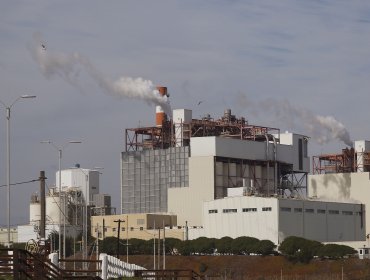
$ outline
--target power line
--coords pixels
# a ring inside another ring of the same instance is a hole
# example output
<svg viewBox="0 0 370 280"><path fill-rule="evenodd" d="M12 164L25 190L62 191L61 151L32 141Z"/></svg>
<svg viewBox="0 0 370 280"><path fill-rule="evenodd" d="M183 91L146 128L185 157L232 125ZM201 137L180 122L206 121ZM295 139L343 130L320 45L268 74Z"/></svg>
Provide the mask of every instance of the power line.
<svg viewBox="0 0 370 280"><path fill-rule="evenodd" d="M21 182L15 183L10 184L11 186L23 184L35 182L40 181L40 179L33 179L33 180ZM5 187L8 185L0 185L0 187Z"/></svg>

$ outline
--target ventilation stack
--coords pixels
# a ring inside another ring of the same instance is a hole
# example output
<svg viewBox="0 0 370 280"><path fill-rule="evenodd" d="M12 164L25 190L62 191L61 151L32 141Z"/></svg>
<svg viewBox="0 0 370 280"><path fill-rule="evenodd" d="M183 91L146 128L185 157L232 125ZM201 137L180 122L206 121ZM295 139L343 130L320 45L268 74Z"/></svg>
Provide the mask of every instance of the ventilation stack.
<svg viewBox="0 0 370 280"><path fill-rule="evenodd" d="M158 127L162 127L163 122L167 120L167 116L162 107L163 106L157 105L156 108L156 126ZM160 95L162 96L166 96L168 97L167 91L167 87L164 87L158 86L157 89L158 90Z"/></svg>

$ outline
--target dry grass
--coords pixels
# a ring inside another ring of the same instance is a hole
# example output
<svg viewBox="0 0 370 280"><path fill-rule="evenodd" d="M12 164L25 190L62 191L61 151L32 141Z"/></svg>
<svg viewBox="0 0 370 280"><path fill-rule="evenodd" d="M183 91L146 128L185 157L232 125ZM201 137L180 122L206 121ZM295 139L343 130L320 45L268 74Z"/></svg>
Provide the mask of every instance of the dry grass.
<svg viewBox="0 0 370 280"><path fill-rule="evenodd" d="M166 269L178 269L193 270L200 274L207 275L209 279L231 279L240 280L244 279L255 280L276 280L280 279L289 280L342 280L342 266L343 268L343 279L359 280L360 279L370 279L370 260L360 260L355 258L351 258L342 260L314 260L307 264L294 264L287 261L284 257L278 256L268 256L266 257L258 256L166 256ZM153 256L129 256L129 262L145 267L148 269L153 269ZM127 259L122 256L122 261ZM162 268L162 257L160 267Z"/></svg>

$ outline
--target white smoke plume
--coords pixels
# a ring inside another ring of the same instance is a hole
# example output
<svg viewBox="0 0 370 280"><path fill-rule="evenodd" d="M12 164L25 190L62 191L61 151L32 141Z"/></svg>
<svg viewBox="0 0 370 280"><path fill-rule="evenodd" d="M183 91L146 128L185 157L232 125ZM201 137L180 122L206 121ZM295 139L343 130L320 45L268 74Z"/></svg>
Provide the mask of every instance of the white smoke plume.
<svg viewBox="0 0 370 280"><path fill-rule="evenodd" d="M160 105L166 113L166 114L171 115L171 110L167 96L161 96L152 81L139 78L122 77L116 80L115 81L103 76L93 65L88 58L76 52L68 54L61 52L49 51L48 46L43 43L40 34L34 34L33 39L33 43L29 48L33 58L37 63L43 75L48 79L55 76L59 76L68 83L83 92L83 85L80 79L80 73L83 71L92 79L96 82L98 86L108 94L119 97L123 97L135 99L140 99L146 102L150 105Z"/></svg>
<svg viewBox="0 0 370 280"><path fill-rule="evenodd" d="M291 105L288 100L280 100L268 99L258 102L254 102L242 93L239 97L238 104L250 109L251 112L257 115L261 112L272 114L274 114L276 119L281 123L284 123L288 127L294 128L299 127L304 127L307 134L319 143L324 144L333 140L337 140L341 141L348 146L352 146L353 144L348 131L342 123L337 120L332 116L326 116L316 115L312 112L306 109Z"/></svg>

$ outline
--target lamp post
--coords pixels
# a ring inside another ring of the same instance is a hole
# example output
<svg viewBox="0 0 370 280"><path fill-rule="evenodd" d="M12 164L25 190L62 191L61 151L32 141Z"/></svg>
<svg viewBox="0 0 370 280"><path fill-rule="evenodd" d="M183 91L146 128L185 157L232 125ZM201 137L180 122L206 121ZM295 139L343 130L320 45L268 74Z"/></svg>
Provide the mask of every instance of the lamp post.
<svg viewBox="0 0 370 280"><path fill-rule="evenodd" d="M55 149L58 151L58 156L59 174L59 182L58 186L59 196L59 238L58 243L59 247L58 254L59 259L63 258L62 257L61 250L61 236L62 216L62 211L61 206L62 208L61 199L62 195L61 194L62 189L61 186L61 165L62 153L65 148L70 144L76 144L83 143L80 141L69 141L65 144L63 146L59 146L55 145L52 141L48 140L46 141L41 141L41 143L49 144ZM64 226L64 245L65 243L65 224Z"/></svg>
<svg viewBox="0 0 370 280"><path fill-rule="evenodd" d="M2 104L6 110L7 130L7 241L7 245L10 249L10 167L10 125L11 109L18 100L23 99L31 98L35 98L37 96L31 95L22 95L17 98L8 106L0 100L0 104Z"/></svg>

